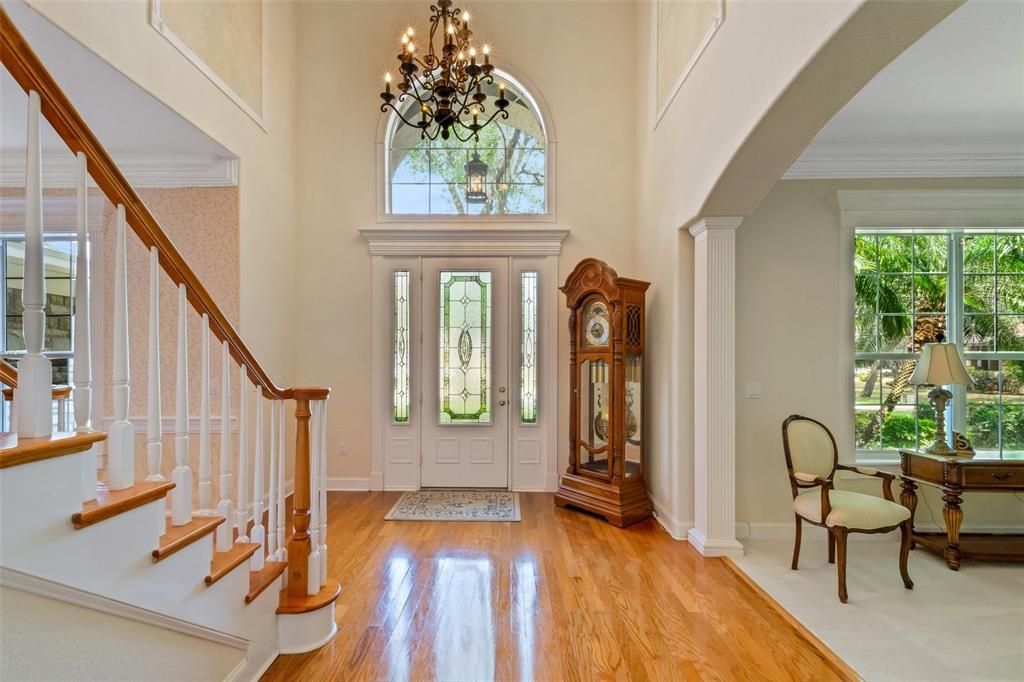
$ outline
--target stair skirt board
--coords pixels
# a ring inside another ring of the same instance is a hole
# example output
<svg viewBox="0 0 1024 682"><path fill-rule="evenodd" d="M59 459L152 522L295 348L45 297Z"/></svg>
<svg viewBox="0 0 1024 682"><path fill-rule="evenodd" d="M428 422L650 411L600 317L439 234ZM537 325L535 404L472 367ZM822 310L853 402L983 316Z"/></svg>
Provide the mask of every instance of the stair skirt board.
<svg viewBox="0 0 1024 682"><path fill-rule="evenodd" d="M299 614L278 614L278 640L280 654L296 654L309 652L318 649L332 640L338 631L335 619L334 600L318 610Z"/></svg>

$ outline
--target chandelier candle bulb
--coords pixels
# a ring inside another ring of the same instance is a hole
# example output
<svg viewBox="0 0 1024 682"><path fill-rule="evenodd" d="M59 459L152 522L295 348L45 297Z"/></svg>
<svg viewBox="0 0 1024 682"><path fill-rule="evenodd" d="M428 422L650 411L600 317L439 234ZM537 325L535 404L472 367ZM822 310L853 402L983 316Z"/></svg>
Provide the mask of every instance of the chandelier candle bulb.
<svg viewBox="0 0 1024 682"><path fill-rule="evenodd" d="M484 65L486 66L490 66L490 50L489 46L485 44L483 47L483 51Z"/></svg>

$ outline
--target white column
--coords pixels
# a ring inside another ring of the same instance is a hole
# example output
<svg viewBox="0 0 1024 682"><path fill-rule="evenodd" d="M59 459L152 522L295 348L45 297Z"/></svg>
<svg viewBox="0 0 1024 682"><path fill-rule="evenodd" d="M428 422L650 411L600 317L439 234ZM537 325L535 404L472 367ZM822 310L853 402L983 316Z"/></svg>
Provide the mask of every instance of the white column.
<svg viewBox="0 0 1024 682"><path fill-rule="evenodd" d="M148 365L147 390L147 444L146 448L148 470L147 481L162 481L167 480L161 475L162 453L161 433L162 429L161 380L160 368L159 289L160 266L157 247L152 246L149 253L150 278L149 285Z"/></svg>
<svg viewBox="0 0 1024 682"><path fill-rule="evenodd" d="M77 228L74 312L73 387L72 393L76 432L89 433L93 431L91 423L92 392L91 387L91 305L89 235L88 215L87 158L82 151L77 156ZM96 444L82 454L82 485L83 501L90 501L96 497L97 469Z"/></svg>
<svg viewBox="0 0 1024 682"><path fill-rule="evenodd" d="M264 475L264 400L260 390L257 385L255 404L255 444L253 470L253 495L252 504L253 528L250 536L252 542L261 546L251 558L250 563L250 570L257 571L264 567L264 547L266 535L263 519L264 507L263 501L264 489L263 483Z"/></svg>
<svg viewBox="0 0 1024 682"><path fill-rule="evenodd" d="M189 523L192 519L192 471L188 465L188 448L189 444L188 431L188 368L187 359L188 349L187 318L188 308L185 284L178 284L178 316L175 425L175 468L172 472L172 480L176 486L171 492L172 514L172 525L178 526Z"/></svg>
<svg viewBox="0 0 1024 682"><path fill-rule="evenodd" d="M125 206L117 205L113 329L113 367L112 388L115 419L108 430L107 447L107 461L108 483L112 490L128 488L134 485L134 464L135 430L128 418L130 392L127 281L126 244L126 221Z"/></svg>
<svg viewBox="0 0 1024 682"><path fill-rule="evenodd" d="M742 555L744 547L736 540L735 525L735 233L743 218L732 217L707 217L698 221L689 230L694 239L694 388L694 527L688 533L689 542L704 556Z"/></svg>
<svg viewBox="0 0 1024 682"><path fill-rule="evenodd" d="M199 475L199 482L198 486L200 515L213 515L212 503L211 450L210 433L211 429L210 380L210 333L207 313L203 313L202 318L200 410Z"/></svg>
<svg viewBox="0 0 1024 682"><path fill-rule="evenodd" d="M322 588L327 582L327 491L327 475L326 471L327 455L327 400L323 400L321 403L319 464L319 536L320 545L319 549L321 566L320 571L320 584Z"/></svg>
<svg viewBox="0 0 1024 682"><path fill-rule="evenodd" d="M44 278L40 122L40 99L37 92L30 90L28 108L25 222L25 255L22 297L23 303L23 329L26 351L18 366L19 379L14 401L17 405L17 432L20 438L48 437L53 432L52 411L52 369L50 360L42 355L44 340L45 318L45 282Z"/></svg>
<svg viewBox="0 0 1024 682"><path fill-rule="evenodd" d="M270 445L269 470L268 508L267 537L267 553L270 560L275 560L278 552L278 544L277 517L278 513L277 496L278 478L277 471L279 454L277 439L277 432L278 420L277 416L278 406L282 402L277 400L270 400L270 428L269 441Z"/></svg>
<svg viewBox="0 0 1024 682"><path fill-rule="evenodd" d="M237 531L236 543L246 543L250 542L248 534L249 507L248 500L248 443L247 408L249 389L249 384L244 366L240 366L239 427L239 451L237 473L237 492L235 518L235 523Z"/></svg>
<svg viewBox="0 0 1024 682"><path fill-rule="evenodd" d="M319 500L320 466L320 426L322 419L322 401L316 400L310 402L311 415L310 456L310 520L309 527L311 552L308 558L307 593L311 595L315 594L319 591L321 584L320 575L321 571L320 550Z"/></svg>
<svg viewBox="0 0 1024 682"><path fill-rule="evenodd" d="M285 499L286 495L286 476L285 467L286 459L285 436L285 405L284 401L279 401L277 434L278 440L278 487L277 518L278 552L274 560L287 562L288 558L287 546L289 525L287 519ZM287 583L287 570L284 575Z"/></svg>
<svg viewBox="0 0 1024 682"><path fill-rule="evenodd" d="M232 547L233 507L230 497L231 491L231 456L230 377L231 360L227 341L223 341L222 346L221 418L221 424L219 466L219 490L220 500L217 507L218 514L225 518L225 522L219 525L216 532L216 550L220 552L228 551Z"/></svg>

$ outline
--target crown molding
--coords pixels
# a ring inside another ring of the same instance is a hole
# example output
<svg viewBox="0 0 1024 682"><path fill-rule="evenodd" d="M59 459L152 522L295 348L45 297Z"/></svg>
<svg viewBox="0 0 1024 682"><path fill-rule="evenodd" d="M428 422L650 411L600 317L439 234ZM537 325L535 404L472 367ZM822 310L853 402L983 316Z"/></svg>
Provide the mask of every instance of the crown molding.
<svg viewBox="0 0 1024 682"><path fill-rule="evenodd" d="M689 233L695 238L709 231L725 231L730 234L738 229L743 220L743 217L703 217L694 222L688 229Z"/></svg>
<svg viewBox="0 0 1024 682"><path fill-rule="evenodd" d="M138 188L225 187L238 186L238 160L210 154L191 154L127 154L113 155L113 160L131 185ZM43 152L42 164L43 188L75 188L77 166L74 158L70 153L62 151L56 152ZM0 187L23 187L25 183L25 150L5 149L0 151ZM95 185L90 179L91 187Z"/></svg>
<svg viewBox="0 0 1024 682"><path fill-rule="evenodd" d="M854 228L991 227L1024 227L1024 190L1006 190L838 190L836 194L842 228Z"/></svg>
<svg viewBox="0 0 1024 682"><path fill-rule="evenodd" d="M569 233L569 229L524 227L506 228L466 228L460 227L430 228L418 227L392 227L366 228L359 230L359 234L368 242L371 256L546 256L559 254L562 242Z"/></svg>
<svg viewBox="0 0 1024 682"><path fill-rule="evenodd" d="M948 177L1024 177L1024 146L1009 144L952 144L948 143L925 145L918 144L846 143L818 143L812 142L781 178L785 180Z"/></svg>

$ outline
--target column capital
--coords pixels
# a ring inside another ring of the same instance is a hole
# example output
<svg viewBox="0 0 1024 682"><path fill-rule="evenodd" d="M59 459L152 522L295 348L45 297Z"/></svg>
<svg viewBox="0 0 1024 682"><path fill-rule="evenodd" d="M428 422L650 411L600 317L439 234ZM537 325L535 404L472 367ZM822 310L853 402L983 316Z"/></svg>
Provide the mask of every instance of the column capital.
<svg viewBox="0 0 1024 682"><path fill-rule="evenodd" d="M709 231L723 231L734 232L740 225L744 218L742 217L702 217L693 223L688 229L689 233L695 238Z"/></svg>

